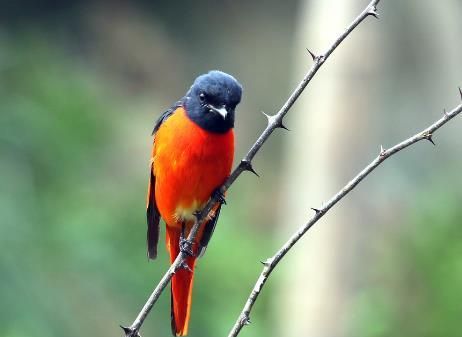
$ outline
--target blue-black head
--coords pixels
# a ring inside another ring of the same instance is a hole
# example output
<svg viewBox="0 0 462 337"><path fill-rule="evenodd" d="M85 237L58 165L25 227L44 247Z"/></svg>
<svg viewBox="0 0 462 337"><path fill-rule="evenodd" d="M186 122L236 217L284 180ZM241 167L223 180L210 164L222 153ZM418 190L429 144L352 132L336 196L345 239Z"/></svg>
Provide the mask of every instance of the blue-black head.
<svg viewBox="0 0 462 337"><path fill-rule="evenodd" d="M190 89L186 94L184 104L188 117L197 124L204 129L212 132L223 133L234 127L235 111L236 106L240 102L242 93L242 86L233 76L217 70L213 70L203 75L197 77Z"/></svg>

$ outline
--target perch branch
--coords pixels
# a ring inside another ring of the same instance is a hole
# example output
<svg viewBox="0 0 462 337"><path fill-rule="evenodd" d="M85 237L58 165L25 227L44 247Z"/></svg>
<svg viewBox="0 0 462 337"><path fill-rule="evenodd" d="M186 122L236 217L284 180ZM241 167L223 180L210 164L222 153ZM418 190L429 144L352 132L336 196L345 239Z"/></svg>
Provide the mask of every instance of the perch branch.
<svg viewBox="0 0 462 337"><path fill-rule="evenodd" d="M220 191L224 194L239 176L245 171L251 172L258 176L257 172L252 168L252 161L254 157L275 129L281 128L287 130L283 123L283 119L293 105L320 68L334 51L349 34L368 16L373 16L378 18L376 7L380 0L372 0L366 8L330 46L323 54L317 55L310 52L314 62L312 66L303 79L280 109L277 114L271 116L264 113L268 120L268 125L255 142L245 156L231 174L224 184L220 187ZM176 271L185 265L186 253L180 253L155 288L135 320L130 327L121 327L124 331L126 337L139 337L139 331L145 319ZM218 201L212 197L202 210L196 216L196 220L188 236L188 241L193 242L203 221Z"/></svg>
<svg viewBox="0 0 462 337"><path fill-rule="evenodd" d="M462 104L460 104L449 112L445 111L440 119L422 131L388 149L384 149L381 145L379 155L368 165L351 180L336 194L319 209L313 207L314 213L308 222L299 228L285 244L270 258L263 262L264 267L244 306L242 311L229 334L228 337L236 337L244 326L250 323L249 317L252 309L268 278L271 273L286 254L311 227L330 210L333 206L347 195L351 191L368 175L378 166L388 158L400 151L422 140L429 140L434 146L433 133L457 115L462 112Z"/></svg>

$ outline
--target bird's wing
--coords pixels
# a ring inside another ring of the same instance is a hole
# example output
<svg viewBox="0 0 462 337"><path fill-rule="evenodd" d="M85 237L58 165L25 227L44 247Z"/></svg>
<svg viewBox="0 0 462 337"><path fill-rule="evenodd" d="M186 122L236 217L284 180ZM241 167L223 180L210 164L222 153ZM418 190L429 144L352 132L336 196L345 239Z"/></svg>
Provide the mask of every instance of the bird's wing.
<svg viewBox="0 0 462 337"><path fill-rule="evenodd" d="M150 176L148 185L147 202L147 254L149 259L155 259L157 255L157 246L159 237L160 225L159 227L160 215L156 202L155 191L155 183L156 179L154 174L153 165L153 158L151 158L150 165ZM159 117L154 126L152 134L154 137L154 144L155 142L155 134L161 126L164 121L173 114L175 110L183 104L182 100L176 103Z"/></svg>
<svg viewBox="0 0 462 337"><path fill-rule="evenodd" d="M155 134L165 120L173 114L179 107L183 106L184 102L184 98L175 103L173 106L163 113L162 114L157 120L155 123L152 133L153 136L155 136Z"/></svg>
<svg viewBox="0 0 462 337"><path fill-rule="evenodd" d="M152 166L150 170L151 170L149 182L148 186L147 205L147 254L149 259L155 259L157 255L157 244L158 244L160 225L159 227L160 218L160 214L157 207L155 197L155 175L154 177Z"/></svg>
<svg viewBox="0 0 462 337"><path fill-rule="evenodd" d="M218 204L218 206L213 210L209 220L204 226L204 230L201 237L199 247L199 251L198 256L201 257L205 254L206 249L215 229L217 223L221 208L222 204Z"/></svg>

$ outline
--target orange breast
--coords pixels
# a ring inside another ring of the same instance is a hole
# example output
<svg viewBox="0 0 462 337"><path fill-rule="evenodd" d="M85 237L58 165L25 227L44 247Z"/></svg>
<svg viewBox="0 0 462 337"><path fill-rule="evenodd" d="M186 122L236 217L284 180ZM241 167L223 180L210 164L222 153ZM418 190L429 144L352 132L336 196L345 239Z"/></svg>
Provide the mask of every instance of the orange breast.
<svg viewBox="0 0 462 337"><path fill-rule="evenodd" d="M234 135L232 129L222 134L205 131L188 118L183 108L178 108L161 126L155 136L152 156L154 172L156 178L155 187L156 202L160 213L169 226L181 226L182 221L194 220L193 213L202 207L208 200L212 192L223 183L230 173L234 154Z"/></svg>

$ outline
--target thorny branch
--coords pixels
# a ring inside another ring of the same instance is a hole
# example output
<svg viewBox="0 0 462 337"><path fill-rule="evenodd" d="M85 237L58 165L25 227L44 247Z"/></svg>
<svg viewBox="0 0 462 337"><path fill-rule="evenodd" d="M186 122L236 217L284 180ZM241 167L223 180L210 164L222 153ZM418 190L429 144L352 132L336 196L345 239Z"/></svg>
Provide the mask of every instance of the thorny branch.
<svg viewBox="0 0 462 337"><path fill-rule="evenodd" d="M434 132L460 113L462 112L462 104L460 104L448 113L445 109L442 117L436 122L420 132L388 149L385 149L381 146L379 154L376 158L343 187L342 189L329 200L323 204L322 208L312 208L315 213L308 222L301 226L283 246L278 250L274 256L262 262L264 266L262 271L246 302L242 311L228 336L233 337L237 336L243 327L250 323L249 316L252 309L268 278L271 273L286 254L311 227L330 210L333 206L347 195L351 191L368 175L378 166L388 158L400 151L422 140L429 140L434 146L433 136ZM459 89L461 96L462 100L462 90Z"/></svg>
<svg viewBox="0 0 462 337"><path fill-rule="evenodd" d="M268 126L262 134L238 167L233 173L228 181L232 178L234 174L244 162L248 165L250 170L255 173L252 168L251 163L252 158L275 128L280 127L285 128L282 122L283 118L322 65L333 52L348 35L362 22L370 15L378 19L377 6L381 0L372 0L367 6L350 24L345 30L328 48L323 54L316 55L308 49L307 50L314 62L313 65L297 88L292 94L277 114L273 116L266 115L268 119ZM244 326L250 324L249 314L267 278L275 266L285 254L306 231L296 233L288 242L289 244L294 237L295 241L290 245L284 245L273 258L269 259L263 263L265 266L242 311L228 336L231 337L237 336ZM333 204L328 208L324 209L312 209L316 212L313 218L319 219ZM238 175L242 172L238 172Z"/></svg>
<svg viewBox="0 0 462 337"><path fill-rule="evenodd" d="M313 59L314 63L305 76L275 116L271 116L264 113L268 120L268 125L220 189L222 193L228 190L241 173L248 171L258 175L252 166L253 158L276 128L288 129L283 125L283 118L327 59L340 44L366 17L371 16L378 18L376 7L380 0L373 0L347 28L329 47L323 54L317 55L308 50ZM244 309L229 336L236 336L245 324L247 324L250 311L270 272L289 249L320 217L367 175L371 171L365 171L359 180L350 182L345 188L321 209L316 211L315 216L272 258L265 262L265 268L249 298ZM186 253L180 253L155 288L131 326L122 328L126 337L139 337L139 331L145 319L176 271L185 266ZM203 209L196 216L196 221L189 234L188 241L193 242L203 221L218 201L212 197ZM382 152L378 162L373 162L372 169L389 156L400 150L393 148ZM453 116L453 111L447 114L443 122L424 136L415 140L415 142L424 138L432 141L431 134ZM409 146L412 142L402 148Z"/></svg>

